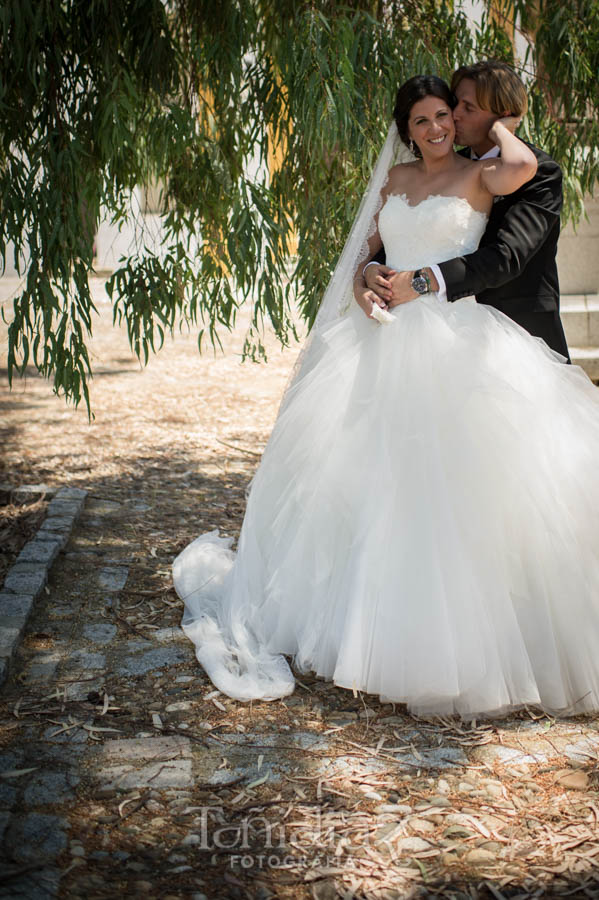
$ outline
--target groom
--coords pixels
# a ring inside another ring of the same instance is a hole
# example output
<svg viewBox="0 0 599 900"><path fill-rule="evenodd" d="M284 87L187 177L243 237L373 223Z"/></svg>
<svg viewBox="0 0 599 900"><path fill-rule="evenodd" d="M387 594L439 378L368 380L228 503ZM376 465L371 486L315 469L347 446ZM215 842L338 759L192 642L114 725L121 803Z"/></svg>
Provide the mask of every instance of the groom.
<svg viewBox="0 0 599 900"><path fill-rule="evenodd" d="M495 307L569 360L568 348L559 314L559 288L556 258L562 200L562 174L558 164L540 149L530 146L538 161L538 169L532 179L509 196L496 198L479 247L476 252L425 268L431 288L451 302L474 294L478 302ZM490 60L459 68L453 75L451 87L458 101L453 113L456 130L456 143L467 147L463 153L475 158L488 158L499 155L499 149L487 137L494 120L507 115L522 116L527 110L527 96L523 83L506 63ZM413 285L414 272L396 272L384 265L385 255L382 249L363 270L365 283L390 307L415 299L420 295ZM415 282L422 292L425 280L421 278Z"/></svg>

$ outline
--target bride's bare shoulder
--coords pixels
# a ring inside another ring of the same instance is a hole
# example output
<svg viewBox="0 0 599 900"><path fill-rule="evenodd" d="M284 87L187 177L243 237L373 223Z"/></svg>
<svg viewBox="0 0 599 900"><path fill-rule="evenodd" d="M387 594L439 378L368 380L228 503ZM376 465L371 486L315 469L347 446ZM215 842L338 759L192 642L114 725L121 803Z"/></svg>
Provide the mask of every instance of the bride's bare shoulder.
<svg viewBox="0 0 599 900"><path fill-rule="evenodd" d="M410 162L396 165L389 169L388 178L386 189L386 193L400 193L404 191L413 179L414 174L417 168L417 162Z"/></svg>

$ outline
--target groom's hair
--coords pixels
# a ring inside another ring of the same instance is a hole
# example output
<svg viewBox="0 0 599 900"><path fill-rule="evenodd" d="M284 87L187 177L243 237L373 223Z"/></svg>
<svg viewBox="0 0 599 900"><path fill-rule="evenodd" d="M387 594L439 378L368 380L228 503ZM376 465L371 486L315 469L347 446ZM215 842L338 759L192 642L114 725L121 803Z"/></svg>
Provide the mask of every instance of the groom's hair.
<svg viewBox="0 0 599 900"><path fill-rule="evenodd" d="M455 92L462 79L469 79L475 82L477 102L481 109L488 110L499 117L508 112L516 116L523 116L526 112L528 103L526 90L521 80L514 70L504 62L493 59L462 66L453 73L451 84L451 90Z"/></svg>

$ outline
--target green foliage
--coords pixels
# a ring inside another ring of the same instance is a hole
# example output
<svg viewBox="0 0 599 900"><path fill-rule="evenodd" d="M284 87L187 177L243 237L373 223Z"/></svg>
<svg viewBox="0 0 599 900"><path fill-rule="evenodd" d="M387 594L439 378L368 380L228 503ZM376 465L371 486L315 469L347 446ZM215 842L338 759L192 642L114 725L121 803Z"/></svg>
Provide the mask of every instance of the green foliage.
<svg viewBox="0 0 599 900"><path fill-rule="evenodd" d="M144 362L180 321L198 328L200 342L218 343L219 329L233 326L240 303L251 303L252 321L245 352L254 359L261 355L260 330L265 320L272 324L284 345L296 336L291 310L296 307L311 324L387 128L397 85L416 72L435 72L447 78L459 63L497 55L519 66L530 81L530 111L525 134L552 154L564 167L568 215L576 217L583 193L592 190L599 170L598 144L599 5L596 0L507 0L501 17L486 15L476 30L451 0L352 1L341 5L328 0L221 0L2 0L0 11L0 255L5 265L9 246L24 280L9 321L9 379L32 363L74 402L89 401L87 384L91 371L86 348L94 310L87 279L92 267L93 237L101 211L120 225L130 216L134 186L161 183L163 240L159 250L144 241L108 281L115 321L125 321L133 349ZM510 33L515 17L530 40L526 59L514 61Z"/></svg>
<svg viewBox="0 0 599 900"><path fill-rule="evenodd" d="M521 66L525 75L536 73L530 97L530 108L526 125L529 136L560 162L564 172L565 202L565 217L577 221L581 211L583 194L593 191L599 165L599 2L592 0L540 0L536 5L525 0L517 0L510 17L517 15L525 33L531 37L527 54Z"/></svg>

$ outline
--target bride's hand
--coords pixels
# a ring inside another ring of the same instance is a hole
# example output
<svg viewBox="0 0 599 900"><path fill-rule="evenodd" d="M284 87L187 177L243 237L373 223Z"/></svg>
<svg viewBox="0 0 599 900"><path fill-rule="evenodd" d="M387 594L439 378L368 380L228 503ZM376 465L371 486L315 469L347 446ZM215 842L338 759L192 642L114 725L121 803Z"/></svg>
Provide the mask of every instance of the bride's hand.
<svg viewBox="0 0 599 900"><path fill-rule="evenodd" d="M383 309L387 309L387 304L373 291L368 288L363 281L354 285L354 294L356 301L368 318L374 318L372 311L375 304Z"/></svg>
<svg viewBox="0 0 599 900"><path fill-rule="evenodd" d="M514 135L522 120L522 116L507 115L497 119L492 125L488 135L490 140L492 140L495 144L497 141L497 134L496 127L498 124L503 126Z"/></svg>
<svg viewBox="0 0 599 900"><path fill-rule="evenodd" d="M391 284L387 277L393 275L395 271L386 265L378 264L370 264L364 270L364 277L367 287L376 293L385 303L390 300L392 295Z"/></svg>

